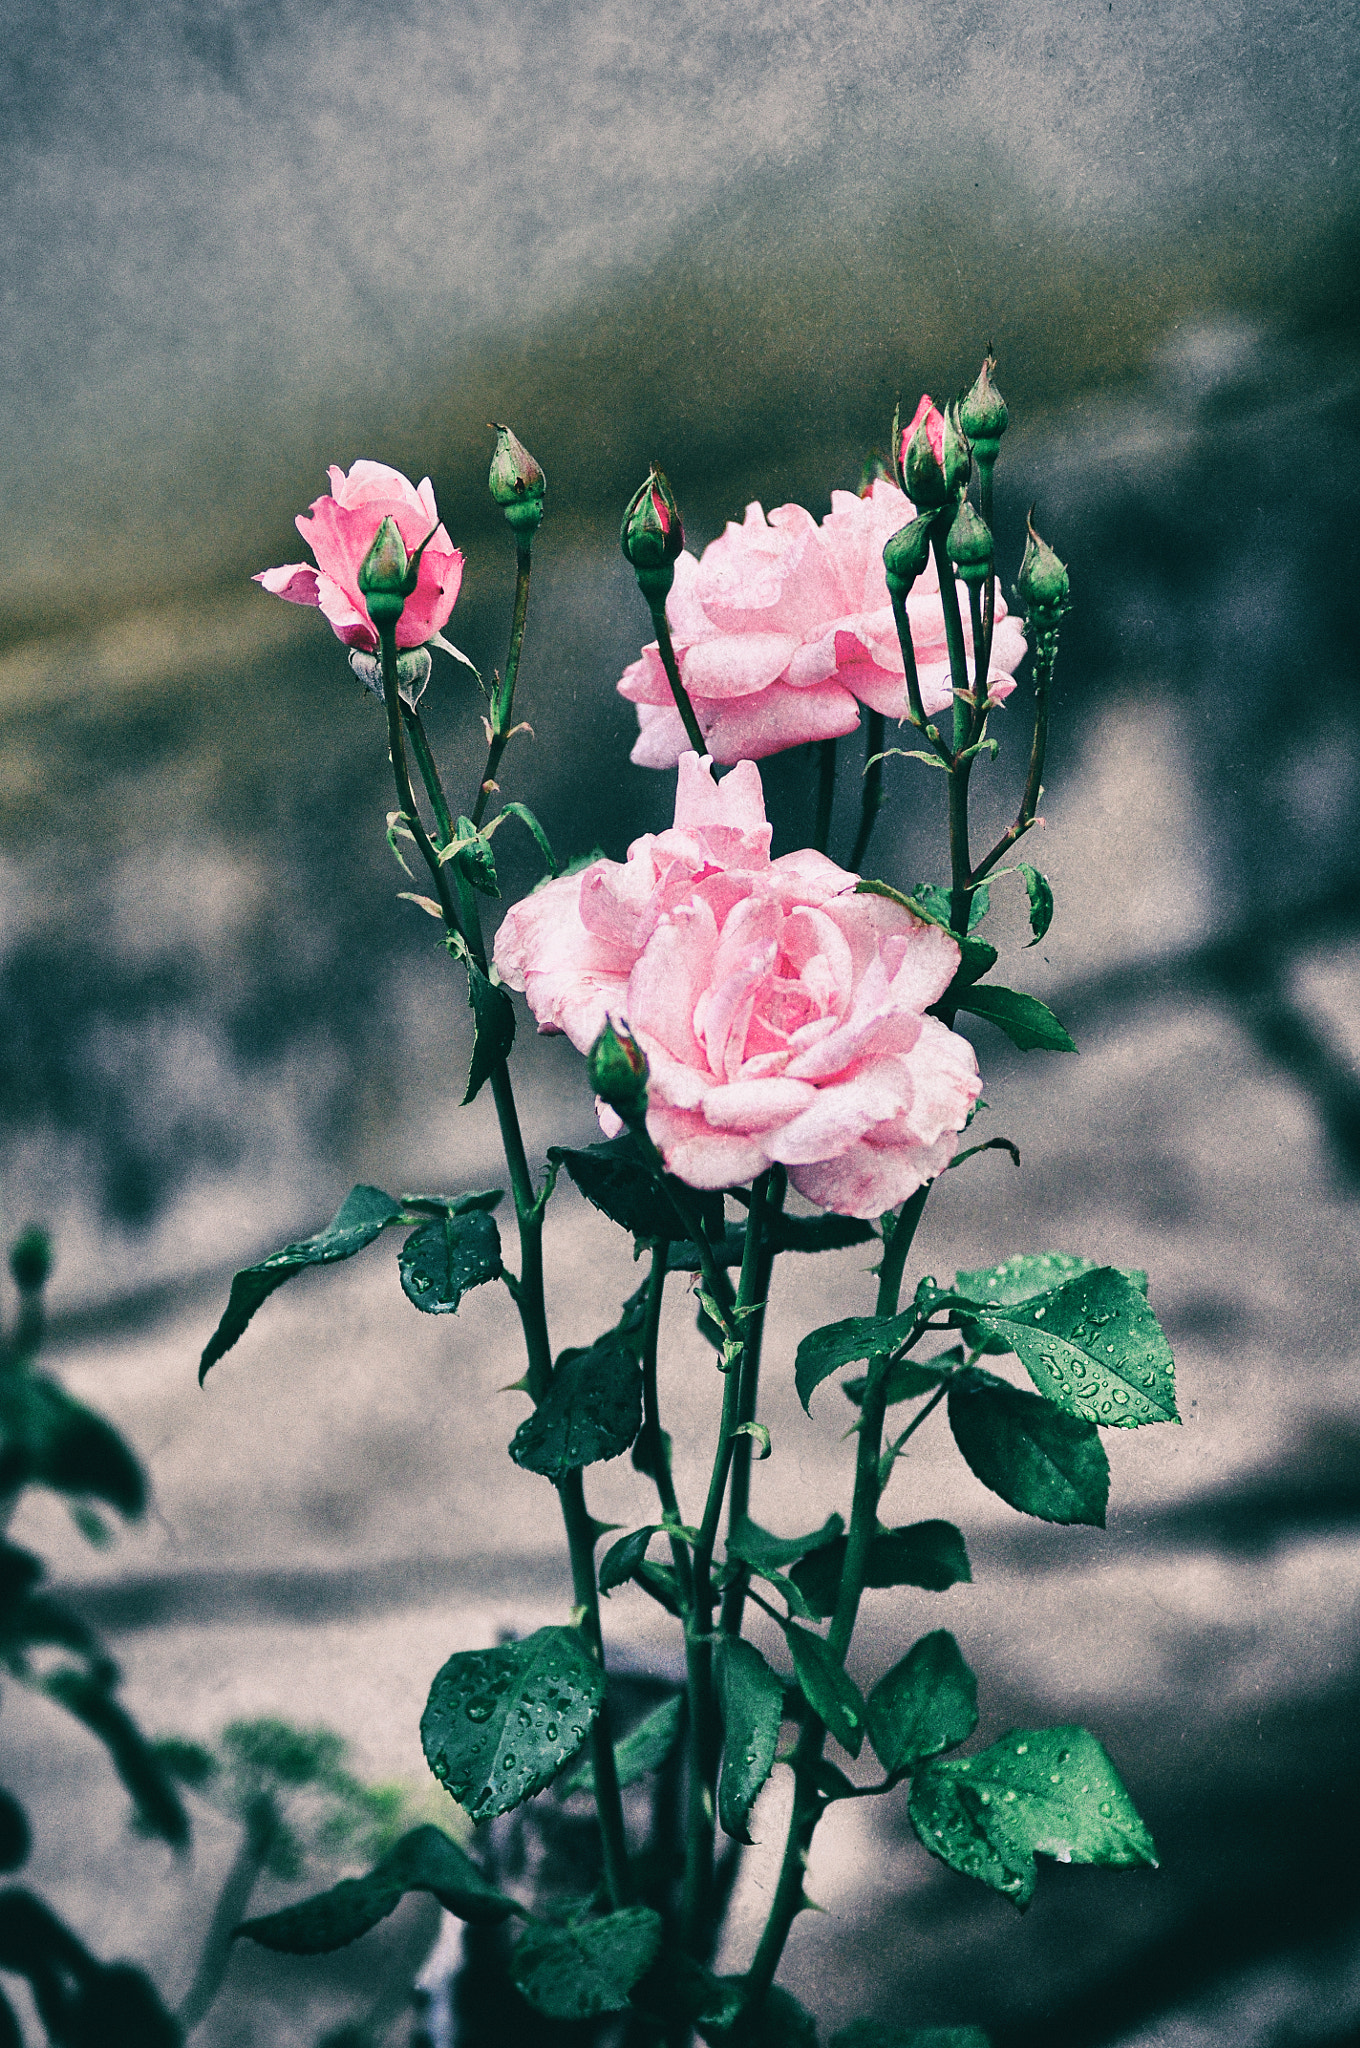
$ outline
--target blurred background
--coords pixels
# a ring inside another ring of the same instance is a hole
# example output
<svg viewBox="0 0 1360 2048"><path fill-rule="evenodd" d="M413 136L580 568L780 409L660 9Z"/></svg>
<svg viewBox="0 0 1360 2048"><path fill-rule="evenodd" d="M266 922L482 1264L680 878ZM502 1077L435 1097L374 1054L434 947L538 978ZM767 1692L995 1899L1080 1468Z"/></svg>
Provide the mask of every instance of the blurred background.
<svg viewBox="0 0 1360 2048"><path fill-rule="evenodd" d="M1029 1526L974 1484L943 1441L912 1462L926 1513L953 1513L973 1545L975 1586L872 1607L874 1666L927 1626L951 1626L984 1681L984 1729L1082 1719L1105 1738L1164 1851L1155 1877L1047 1869L1027 1921L927 1861L897 1807L826 1836L785 1976L830 2027L859 2013L987 2024L998 2047L1320 2048L1360 2041L1360 1915L1354 1882L1360 1394L1354 1371L1360 1153L1360 720L1355 639L1359 385L1356 7L1221 0L923 4L481 3L10 1L3 40L4 551L0 552L0 1203L7 1232L38 1215L55 1231L54 1338L66 1383L120 1423L150 1465L156 1512L103 1553L39 1506L21 1528L113 1643L148 1726L202 1736L244 1712L334 1723L373 1773L421 1782L416 1723L430 1675L450 1652L561 1614L566 1587L536 1482L500 1454L517 1420L509 1303L475 1296L448 1329L410 1312L387 1256L296 1283L198 1393L193 1369L234 1267L320 1225L354 1179L460 1191L495 1179L490 1106L455 1111L468 1044L463 998L383 841L389 800L382 721L319 618L266 597L250 573L302 553L292 522L338 464L366 455L431 478L468 570L449 632L486 673L505 658L514 546L484 492L493 418L511 422L550 478L519 702L535 731L507 756L501 785L538 812L559 855L626 843L669 819L672 779L627 767L633 714L612 689L648 628L616 541L619 510L653 458L668 470L697 548L753 498L825 509L887 442L894 401L966 386L990 341L1013 419L997 474L999 568L1014 577L1027 505L1073 571L1039 862L1058 892L1050 939L1004 966L1070 1023L1082 1058L1026 1062L977 1026L994 1128L1022 1144L1023 1174L990 1154L933 1200L920 1247L935 1271L1053 1246L1145 1265L1180 1362L1186 1429L1117 1444L1108 1534ZM232 1834L207 1820L189 1870L126 1838L121 1796L35 1705L4 1730L39 1817L33 1878L103 1954L136 1954L175 2000ZM773 1324L763 1520L792 1528L809 1485L844 1487L832 1398L809 1425L779 1377L800 1329L862 1304L862 1259L794 1262ZM309 2043L355 1984L261 1956L239 1958L203 2041ZM566 1191L553 1204L557 1342L596 1333L604 1272L632 1288L628 1257ZM897 760L873 864L894 882L939 878L937 778ZM589 1137L591 1112L575 1055L521 1031L530 1142ZM475 685L438 656L429 718L454 788L475 786L483 749ZM765 776L780 851L808 835L814 768L788 755ZM706 1431L713 1386L680 1301L673 1407ZM1020 690L983 806L1014 808L1027 696ZM642 1667L665 1653L631 1592L609 1614L619 1653ZM595 1512L636 1516L632 1474L607 1467ZM508 894L536 870L497 839ZM997 925L1019 947L1023 922L997 889Z"/></svg>

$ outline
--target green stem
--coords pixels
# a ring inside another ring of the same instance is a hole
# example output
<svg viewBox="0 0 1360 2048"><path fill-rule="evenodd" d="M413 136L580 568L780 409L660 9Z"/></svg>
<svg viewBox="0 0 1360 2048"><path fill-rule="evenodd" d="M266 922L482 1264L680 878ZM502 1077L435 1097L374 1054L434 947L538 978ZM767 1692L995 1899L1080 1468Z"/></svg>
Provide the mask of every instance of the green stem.
<svg viewBox="0 0 1360 2048"><path fill-rule="evenodd" d="M511 734L514 695L527 618L532 561L530 542L517 545L517 577L509 647L504 677L499 685L493 686L492 705L492 730L486 766L472 814L473 826L480 826L495 780L500 761Z"/></svg>
<svg viewBox="0 0 1360 2048"><path fill-rule="evenodd" d="M975 699L968 743L973 746L981 736L987 715L987 682L990 664L990 637L985 626L982 591L977 584L969 584L970 621L972 630L974 653L973 694Z"/></svg>
<svg viewBox="0 0 1360 2048"><path fill-rule="evenodd" d="M1039 629L1036 638L1034 682L1035 696L1035 720L1026 785L1016 819L974 871L974 880L983 878L1033 826L1042 794L1049 716L1049 694L1057 650L1057 629L1056 625Z"/></svg>
<svg viewBox="0 0 1360 2048"><path fill-rule="evenodd" d="M850 871L859 874L865 859L877 816L883 800L883 752L885 740L885 716L871 710L867 715L865 733L866 765L864 776L860 825L850 859Z"/></svg>
<svg viewBox="0 0 1360 2048"><path fill-rule="evenodd" d="M402 716L422 778L438 824L441 847L449 845L455 836L453 822L440 776L418 711L402 701Z"/></svg>
<svg viewBox="0 0 1360 2048"><path fill-rule="evenodd" d="M994 560L985 585L984 612L984 635L985 657L981 671L985 680L989 672L994 632L997 582ZM980 514L990 534L995 534L993 501L994 463L978 460Z"/></svg>
<svg viewBox="0 0 1360 2048"><path fill-rule="evenodd" d="M932 536L932 549L936 564L954 697L953 751L957 754L966 745L970 719L968 665L954 569L946 550L943 523L938 521Z"/></svg>
<svg viewBox="0 0 1360 2048"><path fill-rule="evenodd" d="M837 741L833 738L818 743L818 786L813 844L816 850L825 854L828 848L833 817L837 758Z"/></svg>
<svg viewBox="0 0 1360 2048"><path fill-rule="evenodd" d="M411 783L405 748L403 710L398 687L395 627L394 623L381 627L380 638L385 708L387 716L389 748L401 813L433 878L446 925L452 933L463 936L462 926L447 871L441 864L419 813Z"/></svg>
<svg viewBox="0 0 1360 2048"><path fill-rule="evenodd" d="M606 1884L613 1909L632 1903L633 1885L629 1866L608 1692L592 1725L590 1739L597 1809L603 1853ZM599 1603L594 1562L595 1531L586 1505L582 1476L579 1468L557 1483L568 1540L575 1602L582 1615L581 1630L597 1662L604 1665Z"/></svg>
<svg viewBox="0 0 1360 2048"><path fill-rule="evenodd" d="M765 1313L776 1255L763 1232L754 1295L757 1306L747 1324L740 1369L741 1375L737 1411L737 1428L756 1420ZM749 1433L741 1433L735 1440L728 1495L728 1529L730 1534L749 1512L750 1482L755 1443ZM724 1635L740 1635L749 1574L742 1570L725 1591L720 1623ZM767 1209L770 1214L781 1213L787 1190L787 1171L778 1164L770 1170Z"/></svg>
<svg viewBox="0 0 1360 2048"><path fill-rule="evenodd" d="M907 1199L890 1229L885 1230L884 1255L878 1270L879 1282L875 1311L877 1317L889 1317L897 1313L903 1273L908 1255L929 1195L931 1183L927 1182Z"/></svg>
<svg viewBox="0 0 1360 2048"><path fill-rule="evenodd" d="M664 599L649 604L660 654L674 700L692 748L702 757L707 755L708 750L690 699L681 678L670 635Z"/></svg>
<svg viewBox="0 0 1360 2048"><path fill-rule="evenodd" d="M687 1634L691 1645L690 1739L691 1743L689 1820L680 1935L688 1953L701 1957L709 1951L716 1781L721 1735L712 1671L713 1582L712 1562L722 1504L733 1459L743 1377L759 1316L739 1313L756 1305L762 1264L763 1221L772 1175L769 1169L753 1181L734 1320L742 1338L742 1356L729 1362L725 1377L719 1434L705 1507L693 1553L693 1605Z"/></svg>

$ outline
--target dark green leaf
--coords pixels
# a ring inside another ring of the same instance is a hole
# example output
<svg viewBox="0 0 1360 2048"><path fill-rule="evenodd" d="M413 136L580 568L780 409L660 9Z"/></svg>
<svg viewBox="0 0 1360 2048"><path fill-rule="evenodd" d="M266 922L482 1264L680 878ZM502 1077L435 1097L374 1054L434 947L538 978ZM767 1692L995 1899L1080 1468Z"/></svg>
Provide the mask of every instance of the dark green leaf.
<svg viewBox="0 0 1360 2048"><path fill-rule="evenodd" d="M545 875L534 885L530 893L537 893L548 886L553 879L565 878L581 874L588 868L606 857L603 849L597 846L590 851L572 856L567 863L551 875Z"/></svg>
<svg viewBox="0 0 1360 2048"><path fill-rule="evenodd" d="M57 1381L20 1365L0 1377L0 1494L8 1495L27 1485L42 1485L67 1494L91 1495L107 1502L131 1518L141 1514L146 1501L142 1469L129 1447L110 1424L67 1394Z"/></svg>
<svg viewBox="0 0 1360 2048"><path fill-rule="evenodd" d="M398 1219L402 1207L380 1189L362 1184L353 1188L329 1224L313 1237L287 1246L258 1264L237 1273L232 1282L228 1307L201 1357L199 1372L200 1385L209 1369L238 1341L256 1311L272 1292L306 1267L348 1259L374 1241L385 1227Z"/></svg>
<svg viewBox="0 0 1360 2048"><path fill-rule="evenodd" d="M913 1827L926 1848L943 1861L999 1891L1023 1908L1032 1896L1036 1879L1035 1854L1042 1853L1061 1861L1118 1867L1157 1866L1154 1844L1103 1748L1087 1731L1074 1725L1036 1731L1014 1730L990 1748L970 1758L930 1761L914 1778L909 1806Z"/></svg>
<svg viewBox="0 0 1360 2048"><path fill-rule="evenodd" d="M933 1390L945 1380L954 1366L963 1362L963 1350L957 1347L926 1362L906 1358L896 1360L889 1369L886 1384L886 1403L891 1406ZM854 1405L862 1406L868 1375L861 1375L842 1383L841 1390Z"/></svg>
<svg viewBox="0 0 1360 2048"><path fill-rule="evenodd" d="M19 1868L27 1858L30 1845L30 1833L26 1814L22 1805L7 1792L0 1789L0 1871L11 1872Z"/></svg>
<svg viewBox="0 0 1360 2048"><path fill-rule="evenodd" d="M391 1913L408 1891L430 1892L450 1913L473 1924L492 1925L521 1910L515 1901L492 1888L464 1852L439 1828L425 1824L407 1833L364 1878L344 1880L325 1892L278 1912L246 1921L234 1931L276 1952L309 1955L333 1951L359 1938Z"/></svg>
<svg viewBox="0 0 1360 2048"><path fill-rule="evenodd" d="M818 2048L815 2021L791 1993L776 1983L768 1992L760 2015L749 2027L743 2022L739 2026L733 2019L697 2022L697 2031L710 2048L725 2048L735 2038L743 2048ZM740 1980L725 1980L719 1982L739 1984Z"/></svg>
<svg viewBox="0 0 1360 2048"><path fill-rule="evenodd" d="M991 1305L1011 1305L1050 1291L1083 1274L1097 1269L1098 1261L1062 1252L1050 1252L1036 1255L1017 1255L990 1268L958 1271L955 1282L956 1289L973 1300ZM1147 1296L1147 1273L1140 1269L1115 1269L1122 1271L1129 1283Z"/></svg>
<svg viewBox="0 0 1360 2048"><path fill-rule="evenodd" d="M190 1826L170 1771L111 1692L111 1681L116 1675L108 1667L93 1673L62 1669L47 1674L42 1688L102 1740L135 1806L142 1827L178 1848L187 1845Z"/></svg>
<svg viewBox="0 0 1360 2048"><path fill-rule="evenodd" d="M878 1234L873 1225L865 1221L828 1212L810 1217L793 1216L766 1208L764 1216L763 1231L766 1244L776 1252L814 1253L845 1248L873 1240ZM746 1205L748 1200L743 1190L734 1190L734 1199Z"/></svg>
<svg viewBox="0 0 1360 2048"><path fill-rule="evenodd" d="M875 1535L870 1547L864 1583L866 1587L883 1588L906 1584L940 1592L956 1583L972 1581L963 1535L954 1525L942 1520L928 1520ZM815 1615L824 1618L834 1612L846 1550L846 1539L842 1537L795 1564L790 1575Z"/></svg>
<svg viewBox="0 0 1360 2048"><path fill-rule="evenodd" d="M834 1541L845 1530L841 1515L833 1512L819 1529L802 1536L779 1537L760 1527L748 1516L742 1517L728 1538L727 1554L754 1567L782 1568Z"/></svg>
<svg viewBox="0 0 1360 2048"><path fill-rule="evenodd" d="M497 1278L502 1271L499 1231L492 1216L479 1208L463 1214L448 1213L420 1226L407 1237L398 1257L402 1289L417 1308L432 1315L455 1312L466 1290Z"/></svg>
<svg viewBox="0 0 1360 2048"><path fill-rule="evenodd" d="M661 1767L669 1758L679 1737L684 1704L682 1695L676 1694L657 1707L614 1746L615 1762L620 1788L625 1789ZM583 1752L582 1759L560 1785L563 1795L584 1791L593 1793L595 1784L593 1763L588 1753Z"/></svg>
<svg viewBox="0 0 1360 2048"><path fill-rule="evenodd" d="M831 2036L830 2048L989 2048L989 2038L981 2029L971 2026L914 2028L860 2019Z"/></svg>
<svg viewBox="0 0 1360 2048"><path fill-rule="evenodd" d="M442 1668L433 1682L420 1727L424 1751L434 1775L475 1821L504 1813L541 1790L581 1745L605 1695L605 1678L576 1629L544 1626L525 1639L486 1650L456 1653Z"/></svg>
<svg viewBox="0 0 1360 2048"><path fill-rule="evenodd" d="M1040 1392L1065 1410L1103 1426L1131 1427L1164 1420L1178 1420L1174 1394L1174 1368L1171 1350L1143 1294L1118 1270L1106 1266L1078 1276L1051 1293L1012 1305L978 1308L977 1327L1018 1355Z"/></svg>
<svg viewBox="0 0 1360 2048"><path fill-rule="evenodd" d="M975 1368L952 1385L948 1399L949 1420L956 1442L967 1463L982 1483L1018 1510L1055 1523L1105 1527L1110 1468L1095 1424Z"/></svg>
<svg viewBox="0 0 1360 2048"><path fill-rule="evenodd" d="M496 822L505 817L515 817L523 823L536 841L547 865L548 875L543 879L555 879L561 873L546 834L534 814L521 803L514 801L503 805Z"/></svg>
<svg viewBox="0 0 1360 2048"><path fill-rule="evenodd" d="M913 906L919 906L920 913L947 930L952 930L950 923L952 900L951 890L945 886L922 883L914 886L909 899ZM990 908L990 892L987 883L981 883L973 891L970 899L968 926L970 932L982 921Z"/></svg>
<svg viewBox="0 0 1360 2048"><path fill-rule="evenodd" d="M785 1624L785 1632L800 1689L805 1699L841 1745L856 1757L861 1750L865 1726L865 1705L860 1693L822 1638L795 1624Z"/></svg>
<svg viewBox="0 0 1360 2048"><path fill-rule="evenodd" d="M492 983L471 958L465 958L469 979L469 999L474 1021L474 1041L467 1086L463 1101L465 1107L474 1100L485 1082L511 1051L515 1034L515 1014L509 995L499 984Z"/></svg>
<svg viewBox="0 0 1360 2048"><path fill-rule="evenodd" d="M561 1355L546 1397L517 1430L509 1448L511 1458L522 1467L556 1481L585 1466L617 1457L629 1448L641 1424L642 1376L635 1352L611 1333L583 1352Z"/></svg>
<svg viewBox="0 0 1360 2048"><path fill-rule="evenodd" d="M592 1204L633 1235L646 1240L678 1238L683 1228L665 1189L639 1160L633 1139L626 1135L582 1149L550 1147L548 1159L563 1166L579 1190ZM703 1217L705 1231L721 1237L723 1228L721 1195L681 1190Z"/></svg>
<svg viewBox="0 0 1360 2048"><path fill-rule="evenodd" d="M599 1566L598 1581L600 1591L607 1595L613 1590L632 1579L660 1525L649 1525L617 1540L605 1554Z"/></svg>
<svg viewBox="0 0 1360 2048"><path fill-rule="evenodd" d="M1004 1032L1018 1049L1075 1052L1077 1048L1067 1031L1045 1004L1031 995L993 984L968 987L951 995L955 1007L987 1019Z"/></svg>
<svg viewBox="0 0 1360 2048"><path fill-rule="evenodd" d="M868 1732L875 1751L888 1773L895 1776L914 1770L920 1762L966 1741L977 1725L977 1682L949 1631L937 1630L925 1636L874 1686L866 1702Z"/></svg>
<svg viewBox="0 0 1360 2048"><path fill-rule="evenodd" d="M635 1582L674 1617L680 1618L681 1612L675 1575L671 1567L645 1559L636 1567Z"/></svg>
<svg viewBox="0 0 1360 2048"><path fill-rule="evenodd" d="M549 2018L568 2021L583 2020L627 2009L630 1991L655 1960L663 1938L660 1915L645 1906L631 1906L601 1918L562 1928L542 1923L527 1928L511 1956L510 1975L520 1993L534 2009Z"/></svg>
<svg viewBox="0 0 1360 2048"><path fill-rule="evenodd" d="M706 1243L716 1263L721 1266L732 1267L741 1265L745 1247L745 1226L729 1224ZM671 1240L667 1261L667 1272L698 1272L702 1264L700 1250L688 1237Z"/></svg>
<svg viewBox="0 0 1360 2048"><path fill-rule="evenodd" d="M805 1410L810 1413L810 1396L820 1383L844 1365L890 1354L909 1338L916 1323L915 1311L910 1309L892 1317L853 1317L815 1330L800 1340L795 1361L795 1384Z"/></svg>
<svg viewBox="0 0 1360 2048"><path fill-rule="evenodd" d="M725 1833L737 1840L749 1844L749 1817L753 1803L768 1778L774 1762L783 1715L784 1685L753 1643L737 1638L722 1637L716 1651L716 1675L723 1727L722 1765L718 1791L718 1815Z"/></svg>
<svg viewBox="0 0 1360 2048"><path fill-rule="evenodd" d="M1054 912L1054 900L1052 888L1045 876L1030 864L1017 863L1017 871L1023 880L1028 896L1030 925L1033 935L1030 945L1037 944L1046 934L1051 924Z"/></svg>

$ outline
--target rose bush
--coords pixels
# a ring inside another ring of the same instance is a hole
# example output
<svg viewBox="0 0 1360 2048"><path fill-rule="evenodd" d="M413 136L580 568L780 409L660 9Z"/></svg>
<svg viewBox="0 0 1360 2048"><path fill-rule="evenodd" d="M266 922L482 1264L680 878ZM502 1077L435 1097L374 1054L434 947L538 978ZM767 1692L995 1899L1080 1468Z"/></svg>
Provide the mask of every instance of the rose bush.
<svg viewBox="0 0 1360 2048"><path fill-rule="evenodd" d="M610 1018L625 1021L650 1063L648 1130L670 1169L693 1186L712 1189L747 1181L778 1160L788 1167L792 1184L821 1207L863 1218L879 1216L945 1168L980 1087L972 1046L924 1011L944 993L960 960L954 940L883 897L854 894L856 878L819 853L801 850L772 861L759 770L745 760L718 784L707 762L692 752L681 757L673 828L635 841L624 864L601 859L579 874L554 880L511 908L496 937L494 962L504 983L524 992L542 1031L562 1031L586 1053ZM601 1112L607 1130L620 1128L611 1111Z"/></svg>
<svg viewBox="0 0 1360 2048"><path fill-rule="evenodd" d="M839 737L856 729L861 704L899 720L906 714L905 673L881 560L885 542L916 515L912 503L892 482L880 478L865 497L835 490L830 514L819 524L799 505L781 505L766 515L756 502L696 559L688 550L679 556L666 610L680 671L712 758L721 763L760 758L804 742ZM637 706L640 730L631 758L638 766L672 767L688 746L655 642L625 672L617 688ZM925 709L933 716L950 707L952 689L939 582L932 560L906 601ZM990 701L1000 702L1014 689L1013 672L1026 651L1024 636L998 591L989 681ZM967 593L960 592L965 638L972 653Z"/></svg>
<svg viewBox="0 0 1360 2048"><path fill-rule="evenodd" d="M411 649L434 640L452 612L461 583L463 558L440 523L433 488L428 476L416 487L401 473L381 463L359 459L346 474L337 466L330 466L331 493L318 498L295 522L315 557L316 565L288 564L262 571L254 577L265 589L289 601L320 608L338 637L348 648L375 653L380 640L358 585L358 574L386 516L394 519L409 555L432 533L420 561L417 585L397 624L397 647Z"/></svg>

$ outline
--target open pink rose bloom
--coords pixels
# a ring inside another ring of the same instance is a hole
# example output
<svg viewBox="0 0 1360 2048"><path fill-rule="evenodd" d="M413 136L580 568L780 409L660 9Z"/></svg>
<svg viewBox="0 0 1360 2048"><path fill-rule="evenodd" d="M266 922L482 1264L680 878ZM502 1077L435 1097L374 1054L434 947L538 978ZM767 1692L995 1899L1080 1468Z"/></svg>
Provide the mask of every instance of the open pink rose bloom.
<svg viewBox="0 0 1360 2048"><path fill-rule="evenodd" d="M650 1061L648 1129L671 1171L695 1187L711 1189L745 1182L778 1160L788 1166L793 1186L822 1207L865 1219L882 1214L944 1168L981 1087L971 1044L924 1012L946 989L961 958L955 941L887 899L854 893L856 878L813 850L772 859L759 770L747 760L716 784L708 762L691 752L681 756L673 829L635 840L624 864L601 859L577 875L554 880L510 909L495 940L495 962L503 982L525 994L542 1031L563 1031L584 1054L610 1018L626 1024ZM600 1119L612 1134L621 1127L603 1108Z"/></svg>
<svg viewBox="0 0 1360 2048"><path fill-rule="evenodd" d="M803 507L785 504L766 515L756 502L697 558L681 553L666 610L680 672L712 757L720 763L759 758L808 741L839 737L856 729L861 703L898 721L906 715L905 674L881 558L885 542L915 516L912 504L893 483L879 479L865 498L833 491L831 513L819 525ZM640 732L631 757L638 766L672 767L689 745L654 642L626 671L617 688L638 708ZM951 706L951 683L938 578L932 561L906 600L925 710L934 716ZM998 703L1014 689L1013 672L1026 652L1025 640L999 592L988 682L991 702ZM971 653L968 598L959 587L965 639Z"/></svg>
<svg viewBox="0 0 1360 2048"><path fill-rule="evenodd" d="M435 530L421 558L416 589L407 601L395 633L399 650L424 645L439 633L451 614L461 584L463 557L439 522L434 492L429 477L415 487L403 474L380 463L360 459L347 473L330 466L331 494L319 498L295 521L318 565L288 564L261 572L253 578L268 591L296 603L319 607L344 645L372 653L380 644L358 584L358 575L385 517L393 518L409 555Z"/></svg>

